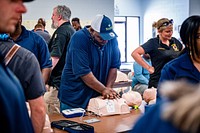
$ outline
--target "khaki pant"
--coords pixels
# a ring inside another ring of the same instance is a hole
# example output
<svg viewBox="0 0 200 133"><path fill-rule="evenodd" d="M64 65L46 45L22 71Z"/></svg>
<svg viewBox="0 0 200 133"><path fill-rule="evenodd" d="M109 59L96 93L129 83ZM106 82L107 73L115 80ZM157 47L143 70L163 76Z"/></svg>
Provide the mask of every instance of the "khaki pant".
<svg viewBox="0 0 200 133"><path fill-rule="evenodd" d="M47 113L49 114L56 113L60 113L60 103L58 97L57 99L58 94L58 90L56 89L57 88L52 86L46 85L46 87L48 91L44 94L44 98L46 105Z"/></svg>

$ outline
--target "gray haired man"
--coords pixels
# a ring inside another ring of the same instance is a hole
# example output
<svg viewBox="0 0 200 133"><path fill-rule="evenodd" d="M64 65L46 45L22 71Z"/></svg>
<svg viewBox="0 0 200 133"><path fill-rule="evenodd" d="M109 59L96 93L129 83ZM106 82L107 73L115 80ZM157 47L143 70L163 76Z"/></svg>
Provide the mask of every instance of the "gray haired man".
<svg viewBox="0 0 200 133"><path fill-rule="evenodd" d="M66 54L66 50L70 39L72 35L73 35L75 31L71 24L70 25L71 9L64 5L58 5L53 9L53 13L51 18L52 20L52 28L56 29L56 30L52 36L48 46L49 46L49 50L51 55L53 68L48 85L47 87L49 91L45 94L45 100L47 105L47 109L48 113L53 113L59 112L59 101L57 97L57 90L59 89L62 71L64 67Z"/></svg>

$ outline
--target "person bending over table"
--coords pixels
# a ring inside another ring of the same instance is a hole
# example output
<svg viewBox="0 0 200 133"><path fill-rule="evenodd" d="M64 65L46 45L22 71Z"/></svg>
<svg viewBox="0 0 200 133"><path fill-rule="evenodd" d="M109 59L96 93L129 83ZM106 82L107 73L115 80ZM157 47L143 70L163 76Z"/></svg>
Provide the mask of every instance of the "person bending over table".
<svg viewBox="0 0 200 133"><path fill-rule="evenodd" d="M71 39L68 47L66 59L66 63L62 73L61 79L61 83L60 88L58 93L58 97L60 101L60 107L61 111L65 109L80 107L85 109L87 106L90 99L101 95L105 98L113 99L119 96L112 88L116 78L117 74L117 70L121 66L120 57L120 52L118 46L118 42L116 38L117 36L113 29L111 20L107 16L103 15L97 15L89 27L85 27L74 34Z"/></svg>

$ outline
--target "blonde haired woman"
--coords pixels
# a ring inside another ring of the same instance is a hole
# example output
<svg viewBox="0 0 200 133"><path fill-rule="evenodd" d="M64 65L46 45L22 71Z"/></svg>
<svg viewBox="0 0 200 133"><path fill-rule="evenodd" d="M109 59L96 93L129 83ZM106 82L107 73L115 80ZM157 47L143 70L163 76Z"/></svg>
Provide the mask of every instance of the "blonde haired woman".
<svg viewBox="0 0 200 133"><path fill-rule="evenodd" d="M153 88L151 87L157 88L158 82L160 77L161 71L164 65L171 60L179 56L180 52L183 48L183 46L176 38L172 37L173 31L173 20L171 19L163 18L155 22L154 22L152 26L156 28L158 32L158 33L157 37L149 39L148 41L134 50L131 55L133 55L132 56L136 62L149 71L150 75L150 79L149 81L148 88ZM147 53L149 54L151 58L152 66L150 66L142 59L141 55ZM153 99L148 99L151 100Z"/></svg>
<svg viewBox="0 0 200 133"><path fill-rule="evenodd" d="M149 39L148 41L139 47L135 49L132 53L132 56L136 62L137 62L142 66L149 71L151 75L150 74L149 88L153 87L157 88L158 80L159 82L160 74L161 70L166 63L175 58L178 57L179 54L183 47L182 45L176 38L172 37L173 31L173 21L172 19L170 20L166 18L163 18L153 23L153 27L157 28L158 33L157 37ZM144 54L147 53L150 55L152 63L152 66L149 66L141 57L142 54Z"/></svg>

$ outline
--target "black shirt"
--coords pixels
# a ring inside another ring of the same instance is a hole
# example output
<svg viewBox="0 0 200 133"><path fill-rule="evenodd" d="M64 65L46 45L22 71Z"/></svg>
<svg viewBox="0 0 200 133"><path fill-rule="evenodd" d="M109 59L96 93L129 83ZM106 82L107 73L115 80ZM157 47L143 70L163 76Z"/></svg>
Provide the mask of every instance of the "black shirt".
<svg viewBox="0 0 200 133"><path fill-rule="evenodd" d="M49 85L53 86L57 88L61 87L60 86L60 83L62 71L64 67L65 63L66 54L66 50L71 37L75 32L74 28L71 26L70 22L65 22L59 27L57 29L54 33L48 45L51 56L52 57L58 57L59 59L58 63L56 65L52 71L49 82Z"/></svg>
<svg viewBox="0 0 200 133"><path fill-rule="evenodd" d="M180 52L181 51L183 46L182 45L177 39L173 37L171 38L169 46L166 45L161 42L158 36L156 38L152 38L142 45L143 50L144 48L145 53L148 53L150 55L151 59L152 65L155 69L155 72L152 74L150 74L149 86L148 86L149 88L153 87L157 88L157 87L161 73L161 71L164 65L171 60L179 56Z"/></svg>

